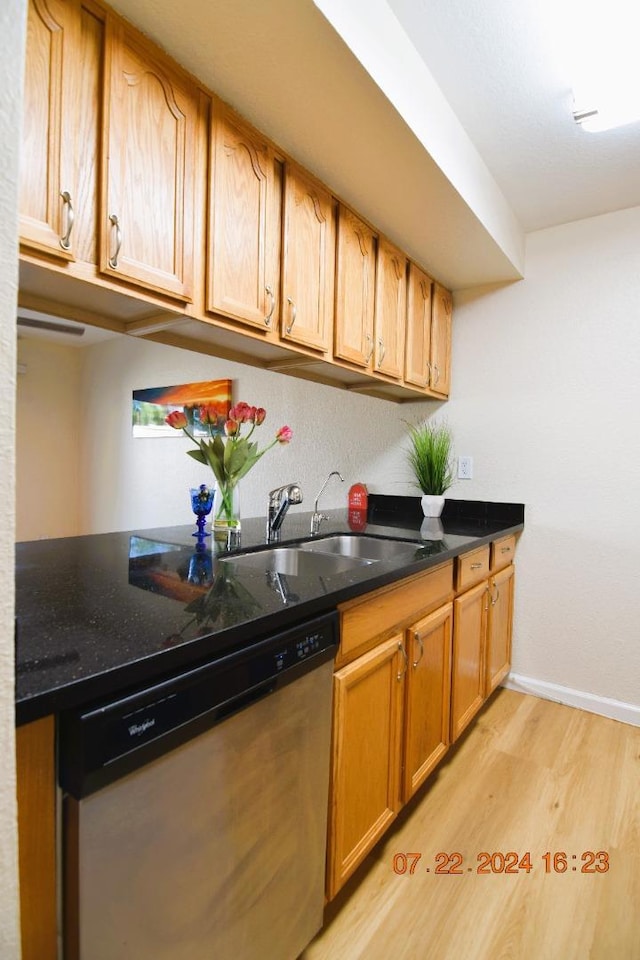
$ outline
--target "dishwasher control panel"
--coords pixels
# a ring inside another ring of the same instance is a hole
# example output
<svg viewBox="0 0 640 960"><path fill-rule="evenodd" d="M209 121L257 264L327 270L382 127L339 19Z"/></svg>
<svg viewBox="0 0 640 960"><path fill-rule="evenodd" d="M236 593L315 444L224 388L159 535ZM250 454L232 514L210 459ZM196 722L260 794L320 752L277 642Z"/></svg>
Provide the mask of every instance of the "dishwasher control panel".
<svg viewBox="0 0 640 960"><path fill-rule="evenodd" d="M233 652L121 697L62 714L60 726L60 785L78 799L137 767L222 721L334 657L338 642L338 617L333 613L316 618L277 634L250 641Z"/></svg>

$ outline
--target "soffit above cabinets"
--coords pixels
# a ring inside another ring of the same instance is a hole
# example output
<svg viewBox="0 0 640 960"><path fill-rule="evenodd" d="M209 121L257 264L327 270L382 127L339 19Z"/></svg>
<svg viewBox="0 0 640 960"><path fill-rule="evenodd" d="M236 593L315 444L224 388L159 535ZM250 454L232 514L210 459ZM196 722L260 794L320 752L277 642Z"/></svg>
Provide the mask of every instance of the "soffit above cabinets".
<svg viewBox="0 0 640 960"><path fill-rule="evenodd" d="M523 272L523 234L499 189L384 0L358 4L356 0L343 4L330 0L271 0L268 4L255 0L181 0L116 0L111 5L313 173L444 284L453 289L519 279ZM365 23L369 24L361 43L354 42ZM358 46L357 57L348 44ZM402 73L402 83L393 82Z"/></svg>

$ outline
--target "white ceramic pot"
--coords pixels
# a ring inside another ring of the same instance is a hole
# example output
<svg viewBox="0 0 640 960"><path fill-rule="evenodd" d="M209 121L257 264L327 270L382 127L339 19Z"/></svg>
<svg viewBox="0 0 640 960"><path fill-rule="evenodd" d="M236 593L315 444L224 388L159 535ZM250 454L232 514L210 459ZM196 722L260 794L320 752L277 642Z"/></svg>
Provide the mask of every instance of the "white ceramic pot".
<svg viewBox="0 0 640 960"><path fill-rule="evenodd" d="M429 518L440 517L443 509L445 500L444 496L438 495L430 495L426 494L422 496L421 501L424 516Z"/></svg>

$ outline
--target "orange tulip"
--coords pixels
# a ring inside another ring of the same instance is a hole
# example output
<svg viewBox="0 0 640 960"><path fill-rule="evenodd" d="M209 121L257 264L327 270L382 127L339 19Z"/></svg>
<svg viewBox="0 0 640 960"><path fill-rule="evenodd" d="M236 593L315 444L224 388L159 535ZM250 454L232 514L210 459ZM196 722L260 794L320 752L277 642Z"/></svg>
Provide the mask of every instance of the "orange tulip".
<svg viewBox="0 0 640 960"><path fill-rule="evenodd" d="M174 429L182 429L186 427L188 422L184 412L179 410L174 410L165 417L165 422Z"/></svg>

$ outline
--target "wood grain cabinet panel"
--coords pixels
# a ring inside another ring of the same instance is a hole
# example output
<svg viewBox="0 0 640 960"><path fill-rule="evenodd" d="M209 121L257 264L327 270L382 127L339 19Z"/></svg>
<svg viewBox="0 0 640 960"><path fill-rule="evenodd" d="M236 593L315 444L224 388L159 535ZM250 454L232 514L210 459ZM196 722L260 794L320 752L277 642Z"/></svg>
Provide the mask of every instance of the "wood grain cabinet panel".
<svg viewBox="0 0 640 960"><path fill-rule="evenodd" d="M65 260L74 259L71 237L73 224L73 206L77 201L75 166L75 133L72 122L73 106L72 63L76 53L80 22L79 5L75 0L30 0L27 15L26 63L21 151L19 222L20 239L23 246Z"/></svg>
<svg viewBox="0 0 640 960"><path fill-rule="evenodd" d="M335 272L335 201L329 192L293 164L287 164L285 170L284 201L284 245L283 249L281 338L326 354L331 349Z"/></svg>
<svg viewBox="0 0 640 960"><path fill-rule="evenodd" d="M110 18L108 22L105 80L104 138L102 208L103 237L100 267L104 273L181 300L191 300L194 248L194 187L195 141L199 110L199 90L165 60L153 56L150 48L119 21Z"/></svg>
<svg viewBox="0 0 640 960"><path fill-rule="evenodd" d="M478 711L485 701L485 663L486 629L488 606L488 583L483 581L454 600L454 615L451 700L451 742L455 741Z"/></svg>
<svg viewBox="0 0 640 960"><path fill-rule="evenodd" d="M376 372L397 380L402 377L404 370L404 352L406 313L406 282L407 260L403 253L382 237L378 243L375 306L375 341L374 368Z"/></svg>
<svg viewBox="0 0 640 960"><path fill-rule="evenodd" d="M449 724L450 715L451 654L453 605L449 603L409 628L407 632L407 650L408 660L406 693L403 777L403 802L409 800L446 753L450 742Z"/></svg>
<svg viewBox="0 0 640 960"><path fill-rule="evenodd" d="M399 809L400 751L404 682L403 662L401 656L402 634L397 634L336 673L334 679L334 702L332 780L329 825L327 893L331 899L394 819Z"/></svg>
<svg viewBox="0 0 640 960"><path fill-rule="evenodd" d="M430 383L431 392L444 397L448 397L450 391L452 296L450 292L439 283L434 283L433 294L430 362L431 366Z"/></svg>
<svg viewBox="0 0 640 960"><path fill-rule="evenodd" d="M509 672L511 660L511 650L515 572L513 563L490 578L487 634L486 673L486 696L489 696Z"/></svg>
<svg viewBox="0 0 640 960"><path fill-rule="evenodd" d="M210 178L207 305L208 310L242 322L263 332L277 334L280 284L279 241L281 229L280 206L280 186L277 179L273 151L267 141L245 124L225 106L214 103L214 114L211 129L211 145L212 169ZM278 247L276 259L273 255L274 244Z"/></svg>
<svg viewBox="0 0 640 960"><path fill-rule="evenodd" d="M374 350L374 311L376 240L374 232L359 218L341 204L338 213L336 295L334 345L334 356L366 369L371 369Z"/></svg>
<svg viewBox="0 0 640 960"><path fill-rule="evenodd" d="M405 382L420 388L428 388L430 380L431 368L430 360L431 352L432 296L433 280L410 261L407 282L407 321L405 351Z"/></svg>
<svg viewBox="0 0 640 960"><path fill-rule="evenodd" d="M22 960L57 960L56 873L56 782L55 759L55 725L53 716L49 716L16 728L16 743L19 861Z"/></svg>

